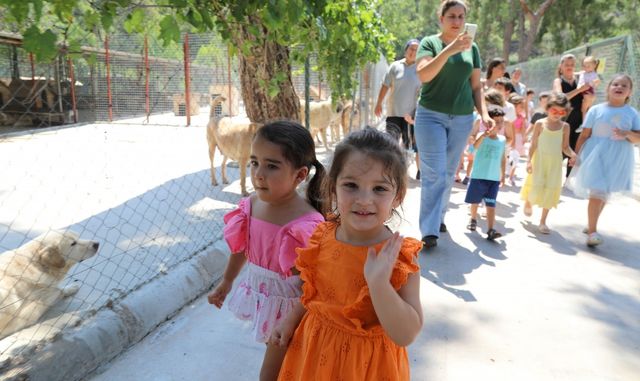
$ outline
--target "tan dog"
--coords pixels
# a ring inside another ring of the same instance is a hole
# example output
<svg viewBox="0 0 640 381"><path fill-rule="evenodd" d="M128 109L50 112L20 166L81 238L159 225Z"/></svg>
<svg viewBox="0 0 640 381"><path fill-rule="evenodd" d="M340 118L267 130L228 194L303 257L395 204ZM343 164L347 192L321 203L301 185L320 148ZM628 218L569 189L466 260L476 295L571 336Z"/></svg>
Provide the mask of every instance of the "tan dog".
<svg viewBox="0 0 640 381"><path fill-rule="evenodd" d="M14 250L7 251L0 256L0 339L36 323L45 312L64 297L75 294L79 289L79 285L74 284L61 289L57 286L64 278L71 267L77 263L96 255L100 243L92 241L79 239L78 234L69 231L65 232L50 231L41 235L33 240Z"/></svg>
<svg viewBox="0 0 640 381"><path fill-rule="evenodd" d="M240 170L240 183L242 195L248 195L246 188L246 169L249 161L251 150L251 144L257 130L261 125L251 122L248 118L234 117L219 117L215 116L215 107L227 99L223 96L218 96L212 101L210 111L210 120L207 126L207 138L209 151L210 165L211 183L214 187L218 185L215 173L214 162L216 146L223 156L221 168L222 176L222 182L227 185L228 181L226 175L226 161L229 158L238 162Z"/></svg>
<svg viewBox="0 0 640 381"><path fill-rule="evenodd" d="M334 110L331 100L324 100L326 101L314 102L310 102L310 132L315 141L319 134L325 149L328 149L328 145L326 133L331 124L340 114ZM300 100L300 121L303 126L305 123L305 104L304 100Z"/></svg>

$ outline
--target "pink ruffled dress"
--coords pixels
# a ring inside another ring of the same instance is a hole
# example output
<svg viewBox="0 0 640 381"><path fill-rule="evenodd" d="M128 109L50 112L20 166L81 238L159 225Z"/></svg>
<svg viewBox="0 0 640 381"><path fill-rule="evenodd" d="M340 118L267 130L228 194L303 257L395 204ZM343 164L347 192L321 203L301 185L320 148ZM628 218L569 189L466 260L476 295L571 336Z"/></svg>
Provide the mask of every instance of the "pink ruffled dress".
<svg viewBox="0 0 640 381"><path fill-rule="evenodd" d="M252 321L254 338L259 342L267 342L276 323L290 312L294 303L301 295L301 277L290 273L297 257L296 248L306 247L309 238L318 224L325 220L319 212L310 212L282 226L251 217L251 198L244 198L239 203L238 208L224 215L224 237L233 255L246 255L248 260L245 278L231 292L227 302L228 307L239 319Z"/></svg>

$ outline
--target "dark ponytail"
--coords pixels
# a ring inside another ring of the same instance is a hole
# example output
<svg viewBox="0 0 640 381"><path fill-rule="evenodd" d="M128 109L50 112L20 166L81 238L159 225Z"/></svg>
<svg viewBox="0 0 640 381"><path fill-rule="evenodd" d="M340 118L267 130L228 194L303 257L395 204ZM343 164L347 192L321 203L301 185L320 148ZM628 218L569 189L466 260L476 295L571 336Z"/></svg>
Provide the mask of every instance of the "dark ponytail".
<svg viewBox="0 0 640 381"><path fill-rule="evenodd" d="M322 186L326 173L324 166L316 158L311 165L315 167L315 172L309 183L307 187L306 196L308 202L317 210L324 216L326 216L329 208L325 199L322 193Z"/></svg>

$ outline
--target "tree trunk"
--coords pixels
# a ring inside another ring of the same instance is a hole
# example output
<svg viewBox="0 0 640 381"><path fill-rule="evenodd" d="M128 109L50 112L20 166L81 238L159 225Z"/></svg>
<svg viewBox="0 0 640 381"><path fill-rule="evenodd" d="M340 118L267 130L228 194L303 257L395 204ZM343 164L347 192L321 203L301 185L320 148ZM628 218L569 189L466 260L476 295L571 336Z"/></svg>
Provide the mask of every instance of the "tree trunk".
<svg viewBox="0 0 640 381"><path fill-rule="evenodd" d="M511 46L512 38L515 27L515 19L516 14L515 9L516 5L515 0L509 0L507 4L508 8L507 20L503 21L504 27L503 34L502 57L508 65L509 61L509 57Z"/></svg>
<svg viewBox="0 0 640 381"><path fill-rule="evenodd" d="M520 42L521 44L518 54L518 58L519 62L523 62L527 60L531 54L533 46L539 32L540 23L545 13L548 9L556 0L546 0L540 5L538 9L534 12L529 8L525 0L519 0L524 13L529 22L528 28L525 28L522 33Z"/></svg>
<svg viewBox="0 0 640 381"><path fill-rule="evenodd" d="M263 123L276 119L289 119L298 120L299 102L291 78L291 66L289 60L289 48L267 39L267 31L258 18L251 16L246 24L239 25L233 40L240 48L248 42L252 44L248 54L239 48L239 72L241 85L241 91L247 115L252 122ZM277 83L279 91L273 98L269 96L269 81L280 73L282 80ZM257 36L250 33L248 27L252 25L258 25L261 33Z"/></svg>

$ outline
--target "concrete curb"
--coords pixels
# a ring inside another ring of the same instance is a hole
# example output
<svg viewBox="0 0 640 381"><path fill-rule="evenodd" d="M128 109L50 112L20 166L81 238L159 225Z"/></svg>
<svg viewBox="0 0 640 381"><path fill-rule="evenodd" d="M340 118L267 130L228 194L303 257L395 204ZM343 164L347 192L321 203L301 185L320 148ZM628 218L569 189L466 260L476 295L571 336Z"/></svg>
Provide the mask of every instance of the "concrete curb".
<svg viewBox="0 0 640 381"><path fill-rule="evenodd" d="M36 345L26 361L9 365L2 374L2 380L57 381L81 380L146 336L162 323L176 314L186 305L211 287L214 282L220 278L224 270L228 255L228 250L224 241L217 241L212 248L180 264L169 272L128 295L109 309L103 309L76 328L67 329L52 342Z"/></svg>

